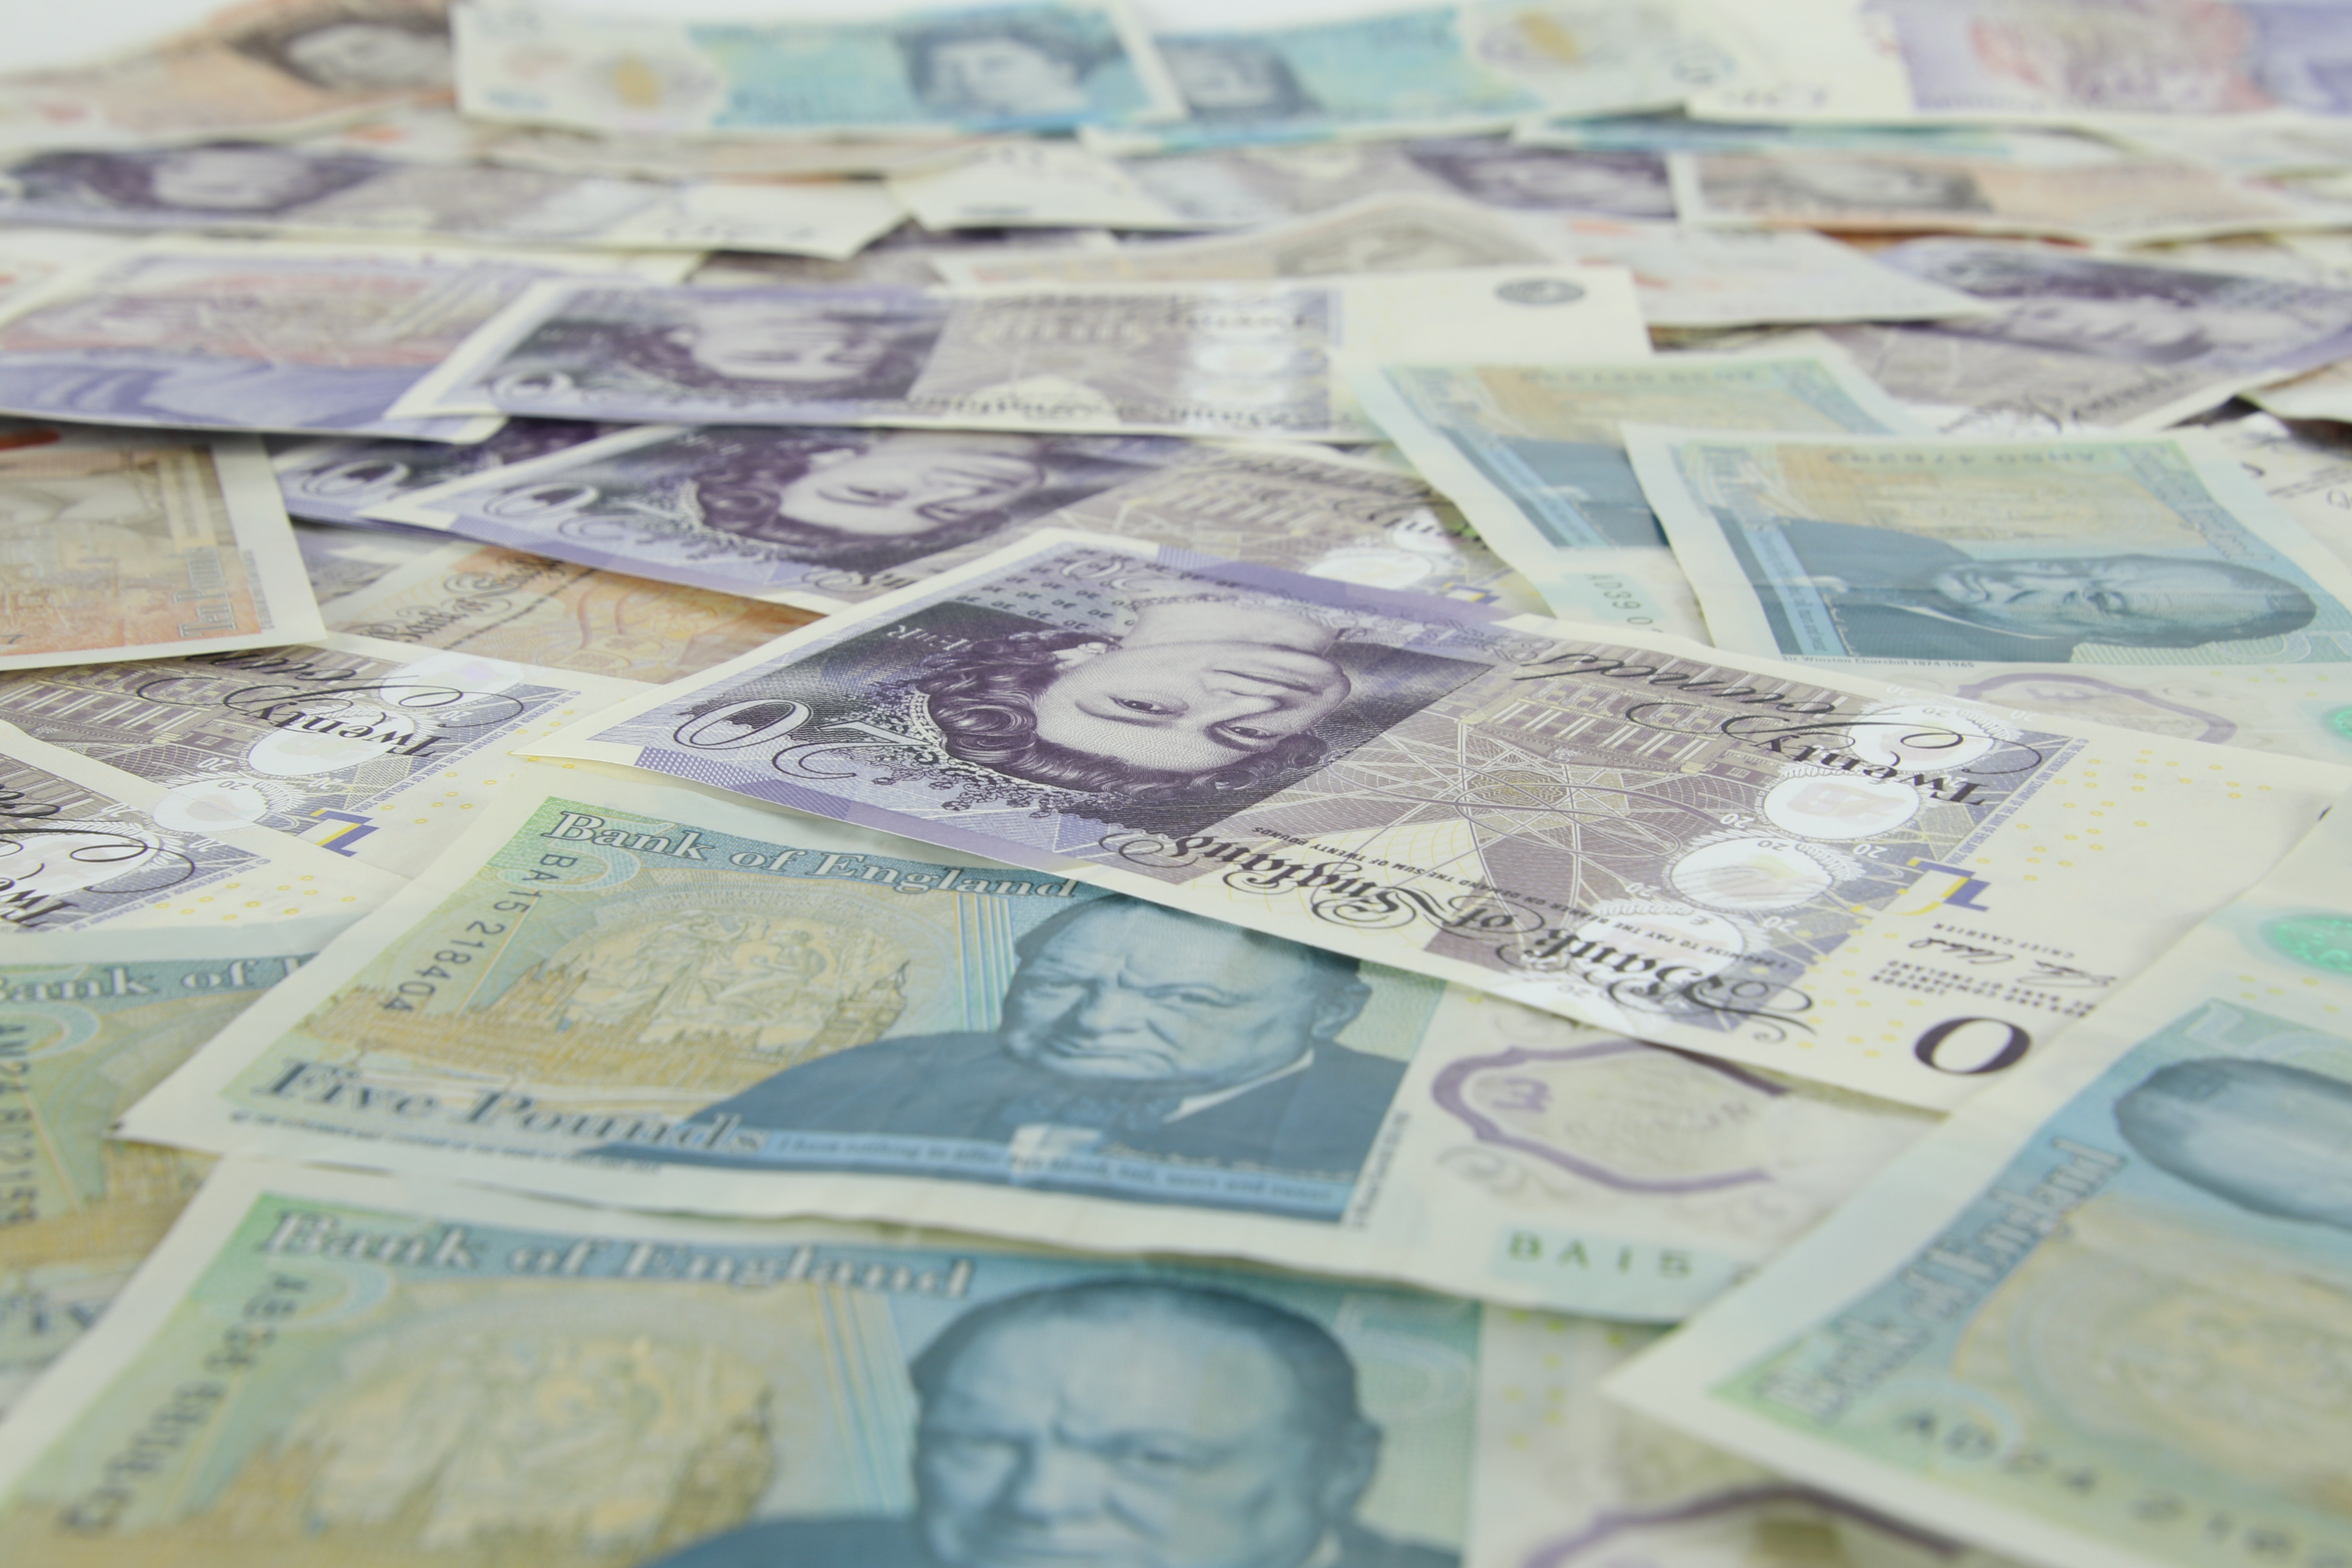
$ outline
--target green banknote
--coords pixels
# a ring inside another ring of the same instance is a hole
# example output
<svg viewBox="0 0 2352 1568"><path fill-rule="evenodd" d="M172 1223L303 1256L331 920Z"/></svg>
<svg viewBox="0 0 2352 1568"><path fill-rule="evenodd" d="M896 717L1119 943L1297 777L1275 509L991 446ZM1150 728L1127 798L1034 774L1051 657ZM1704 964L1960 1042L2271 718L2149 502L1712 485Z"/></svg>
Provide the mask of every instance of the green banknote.
<svg viewBox="0 0 2352 1568"><path fill-rule="evenodd" d="M2262 1562L2320 1568L2352 1557L2352 815L2338 811L2268 879L2204 924L2071 1038L2067 1051L1965 1109L1754 1282L1628 1370L1612 1388L1643 1411L1822 1484L2052 1568L2212 1568Z"/></svg>
<svg viewBox="0 0 2352 1568"><path fill-rule="evenodd" d="M310 919L228 932L63 935L14 948L0 967L0 1412L100 1314L193 1194L210 1160L180 1151L106 1140L113 1120L270 986L289 974L349 921Z"/></svg>
<svg viewBox="0 0 2352 1568"><path fill-rule="evenodd" d="M128 1118L129 1135L194 1148L479 1180L565 1197L666 1210L907 1220L1096 1249L1223 1254L1404 1280L1500 1301L1672 1320L1701 1303L1810 1223L1924 1130L1927 1119L1882 1103L1681 1056L1443 984L1035 872L596 769L535 767L415 885L270 997Z"/></svg>

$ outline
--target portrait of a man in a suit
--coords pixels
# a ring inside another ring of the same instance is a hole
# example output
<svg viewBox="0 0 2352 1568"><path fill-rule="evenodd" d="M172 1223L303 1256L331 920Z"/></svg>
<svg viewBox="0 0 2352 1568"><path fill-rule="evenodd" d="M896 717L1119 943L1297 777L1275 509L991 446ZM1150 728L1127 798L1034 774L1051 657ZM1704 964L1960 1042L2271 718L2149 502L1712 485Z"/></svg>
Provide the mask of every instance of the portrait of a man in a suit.
<svg viewBox="0 0 2352 1568"><path fill-rule="evenodd" d="M2281 636L2309 625L2318 611L2310 595L2284 578L2238 563L2141 553L2044 558L1978 559L1945 542L1896 531L1794 519L1780 527L1811 586L1822 595L1847 647L1855 657L1992 662L2066 662L2080 644L2178 648Z"/></svg>
<svg viewBox="0 0 2352 1568"><path fill-rule="evenodd" d="M733 1118L737 1131L863 1132L1002 1142L1026 1155L1103 1152L1351 1181L1359 1170L1402 1078L1404 1063L1338 1043L1370 995L1353 959L1114 895L1081 902L1034 928L1014 944L1018 961L996 1030L887 1038L790 1068L698 1114L697 1122ZM729 1151L627 1146L604 1151L632 1158L724 1165L763 1163Z"/></svg>
<svg viewBox="0 0 2352 1568"><path fill-rule="evenodd" d="M982 1305L949 1324L909 1366L919 1409L914 1443L913 1515L782 1519L753 1523L694 1543L661 1560L654 1568L1031 1568L1048 1563L1091 1568L1454 1568L1455 1553L1374 1532L1355 1518L1378 1467L1382 1433L1360 1407L1356 1367L1345 1346L1312 1319L1255 1296L1168 1281L1104 1279L1024 1292Z"/></svg>

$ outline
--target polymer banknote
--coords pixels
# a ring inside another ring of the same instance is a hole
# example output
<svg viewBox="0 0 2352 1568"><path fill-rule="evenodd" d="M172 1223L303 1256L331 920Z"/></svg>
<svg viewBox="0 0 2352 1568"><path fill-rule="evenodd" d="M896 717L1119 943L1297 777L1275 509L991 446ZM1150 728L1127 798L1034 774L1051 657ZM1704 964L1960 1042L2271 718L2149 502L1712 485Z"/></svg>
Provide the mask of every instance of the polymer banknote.
<svg viewBox="0 0 2352 1568"><path fill-rule="evenodd" d="M446 97L451 84L451 49L444 0L261 0L220 11L194 29L99 64L0 76L0 146L117 147L247 134L288 134L411 101Z"/></svg>
<svg viewBox="0 0 2352 1568"><path fill-rule="evenodd" d="M1649 345L1629 283L1622 271L1535 265L1259 284L1130 284L943 290L625 286L556 283L529 289L478 331L394 405L401 417L435 418L507 414L563 418L745 424L885 426L1189 436L1366 439L1368 433L1330 366L1334 352L1384 355L1526 352L1533 342L1559 356L1643 358Z"/></svg>
<svg viewBox="0 0 2352 1568"><path fill-rule="evenodd" d="M426 649L329 633L314 642L184 658L57 668L0 676L0 721L102 769L102 779L142 793L138 801L162 827L206 833L266 827L356 864L406 877L428 865L465 816L511 784L518 766L507 753L642 689L636 682L574 670L560 672L461 651Z"/></svg>
<svg viewBox="0 0 2352 1568"><path fill-rule="evenodd" d="M2339 810L2263 882L2200 925L2046 1061L1966 1108L1744 1290L1617 1376L1610 1390L1648 1414L1927 1525L2054 1568L2221 1567L2257 1557L2314 1565L2352 1557L2352 1512L2344 1492L2352 1420L2338 1371L2352 1355L2344 1304L2352 1279L2342 1160L2352 1113L2351 816Z"/></svg>
<svg viewBox="0 0 2352 1568"><path fill-rule="evenodd" d="M817 13L775 21L599 14L523 0L471 0L455 10L460 107L472 117L627 134L1050 132L1177 117L1182 106L1150 39L1120 0L1014 0L982 7L945 5Z"/></svg>
<svg viewBox="0 0 2352 1568"><path fill-rule="evenodd" d="M1909 687L2204 742L2352 763L2352 571L2286 517L2230 459L2193 434L2023 441L1779 437L1636 430L1628 437L1636 468L1722 647L1877 673Z"/></svg>
<svg viewBox="0 0 2352 1568"><path fill-rule="evenodd" d="M200 231L307 237L382 234L402 238L458 238L493 244L646 250L730 247L844 258L903 221L904 212L886 190L870 182L672 182L560 174L471 162L431 162L356 149L238 141L140 149L49 151L0 166L0 224L62 225L142 231Z"/></svg>
<svg viewBox="0 0 2352 1568"><path fill-rule="evenodd" d="M1329 578L1519 610L1539 609L1543 601L1420 477L1307 445L1193 443L1157 437L1049 437L998 432L645 426L528 465L414 495L375 514L586 565L825 613L865 601L978 557L1039 528L1085 528ZM1699 624L1678 576L1664 567L1612 558L1561 576L1557 591L1586 618L1696 633Z"/></svg>
<svg viewBox="0 0 2352 1568"><path fill-rule="evenodd" d="M198 825L178 820L163 802L165 788L33 737L0 721L0 939L21 938L10 951L37 950L51 933L91 931L102 926L109 936L141 930L213 932L310 916L347 918L376 906L404 879L268 829L236 824Z"/></svg>
<svg viewBox="0 0 2352 1568"><path fill-rule="evenodd" d="M675 277L686 262L410 247L348 247L165 239L63 274L0 311L0 409L25 415L127 426L208 426L310 434L370 434L450 441L478 440L498 427L492 417L399 419L387 411L473 330L540 279L569 273Z"/></svg>
<svg viewBox="0 0 2352 1568"><path fill-rule="evenodd" d="M375 639L655 684L687 677L739 656L815 618L810 611L744 598L737 593L682 586L461 540L432 540L429 550L332 604L330 623L335 629Z"/></svg>
<svg viewBox="0 0 2352 1568"><path fill-rule="evenodd" d="M577 421L509 419L484 440L466 444L392 439L328 440L288 444L277 450L272 460L286 511L294 518L380 529L382 523L364 515L364 510L458 479L559 451L614 432L618 426Z"/></svg>
<svg viewBox="0 0 2352 1568"><path fill-rule="evenodd" d="M2347 776L2334 766L2020 714L1641 632L1585 627L1208 559L1106 536L1046 532L929 582L830 617L733 663L621 705L540 747L543 754L618 763L1012 862L1503 996L1628 1034L1922 1104L1949 1104L2023 1058L2286 850ZM1952 952L1989 951L1999 977Z"/></svg>
<svg viewBox="0 0 2352 1568"><path fill-rule="evenodd" d="M484 1181L567 1198L669 1211L908 1220L1097 1250L1240 1256L1320 1271L1386 1278L1499 1301L1657 1320L1688 1312L1827 1210L1927 1124L1917 1111L1684 1057L1429 980L997 863L588 767L534 766L524 792L498 801L410 889L131 1115L129 1135L194 1148Z"/></svg>
<svg viewBox="0 0 2352 1568"><path fill-rule="evenodd" d="M247 437L115 437L37 425L0 422L0 674L39 668L261 647L323 630L316 604L259 445Z"/></svg>
<svg viewBox="0 0 2352 1568"><path fill-rule="evenodd" d="M1768 225L1879 233L1910 231L2050 236L2126 245L2334 224L2341 215L2203 165L2165 160L2117 157L2105 162L2057 166L1911 154L1780 151L1777 152L1676 153L1669 158L1680 213L1685 221L1715 225Z"/></svg>
<svg viewBox="0 0 2352 1568"><path fill-rule="evenodd" d="M227 931L60 934L7 949L0 964L0 1179L8 1197L0 1213L0 1415L62 1351L95 1322L194 1192L212 1161L185 1152L110 1141L112 1121L268 988L293 972L349 921L325 919L280 921Z"/></svg>

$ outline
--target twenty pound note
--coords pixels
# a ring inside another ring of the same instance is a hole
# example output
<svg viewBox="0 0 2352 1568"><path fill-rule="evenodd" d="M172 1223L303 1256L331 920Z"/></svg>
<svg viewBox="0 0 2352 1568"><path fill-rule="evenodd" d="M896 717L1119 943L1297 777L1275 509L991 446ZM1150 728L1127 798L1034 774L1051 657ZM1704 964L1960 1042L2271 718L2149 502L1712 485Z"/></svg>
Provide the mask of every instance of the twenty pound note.
<svg viewBox="0 0 2352 1568"><path fill-rule="evenodd" d="M2283 855L2347 778L2341 769L2038 719L1630 631L1596 641L1589 629L1207 559L1105 536L1046 533L591 719L541 750L666 773L797 809L911 835L1502 995L1643 1037L1736 1058L1925 1105L1946 1105L2021 1059Z"/></svg>

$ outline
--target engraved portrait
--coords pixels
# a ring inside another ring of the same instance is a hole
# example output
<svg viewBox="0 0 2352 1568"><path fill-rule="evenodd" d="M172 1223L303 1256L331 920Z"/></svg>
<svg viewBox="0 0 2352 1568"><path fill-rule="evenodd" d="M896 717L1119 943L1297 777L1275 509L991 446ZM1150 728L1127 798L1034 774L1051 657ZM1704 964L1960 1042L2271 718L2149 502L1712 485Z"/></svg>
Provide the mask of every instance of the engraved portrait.
<svg viewBox="0 0 2352 1568"><path fill-rule="evenodd" d="M1039 6L1023 12L1002 8L902 29L895 37L913 89L928 111L949 118L991 120L1081 116L1093 106L1088 83L1097 71L1123 58L1116 39L1106 34L1093 35L1078 18L1053 16Z"/></svg>

